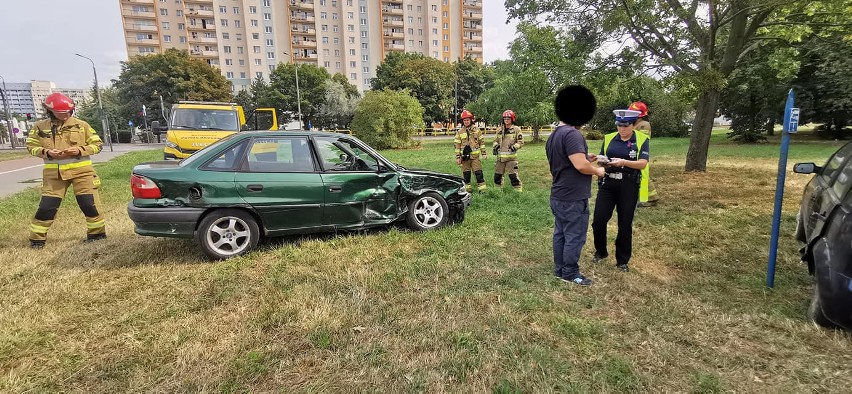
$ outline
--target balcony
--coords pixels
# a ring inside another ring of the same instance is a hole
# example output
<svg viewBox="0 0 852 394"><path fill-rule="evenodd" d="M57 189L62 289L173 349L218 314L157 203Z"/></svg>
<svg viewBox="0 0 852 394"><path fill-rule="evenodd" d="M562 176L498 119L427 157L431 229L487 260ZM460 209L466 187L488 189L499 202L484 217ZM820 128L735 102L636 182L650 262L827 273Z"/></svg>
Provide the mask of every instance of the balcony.
<svg viewBox="0 0 852 394"><path fill-rule="evenodd" d="M463 0L462 4L464 9L465 8L470 8L481 9L482 5L483 4L479 1L475 0Z"/></svg>
<svg viewBox="0 0 852 394"><path fill-rule="evenodd" d="M399 19L393 18L383 18L383 23L388 26L395 26L402 27L404 26L404 22L402 18L397 18Z"/></svg>
<svg viewBox="0 0 852 394"><path fill-rule="evenodd" d="M400 7L383 7L382 11L384 14L395 15L403 15L404 13L403 9Z"/></svg>
<svg viewBox="0 0 852 394"><path fill-rule="evenodd" d="M214 2L213 0L184 0L184 3L187 4L199 4L210 5L212 8L212 6Z"/></svg>
<svg viewBox="0 0 852 394"><path fill-rule="evenodd" d="M137 4L149 5L153 6L154 4L154 0L122 0L122 3Z"/></svg>
<svg viewBox="0 0 852 394"><path fill-rule="evenodd" d="M386 43L384 46L386 50L393 51L404 51L405 48L403 44Z"/></svg>
<svg viewBox="0 0 852 394"><path fill-rule="evenodd" d="M191 51L190 49L190 54L194 56L205 57L213 57L218 58L219 55L217 50L200 50L192 49Z"/></svg>
<svg viewBox="0 0 852 394"><path fill-rule="evenodd" d="M315 48L317 47L317 43L316 41L308 40L293 40L293 45L294 47L305 48Z"/></svg>
<svg viewBox="0 0 852 394"><path fill-rule="evenodd" d="M482 42L482 35L480 34L476 34L470 33L465 36L466 40L466 41L473 42Z"/></svg>
<svg viewBox="0 0 852 394"><path fill-rule="evenodd" d="M158 29L156 25L150 24L140 24L136 23L138 24L130 24L126 25L127 30L130 31L153 32L158 32Z"/></svg>
<svg viewBox="0 0 852 394"><path fill-rule="evenodd" d="M213 17L214 16L214 12L213 10L203 9L195 9L191 8L187 10L186 15L191 16L209 17Z"/></svg>
<svg viewBox="0 0 852 394"><path fill-rule="evenodd" d="M466 46L465 45L464 50L466 53L480 53L480 55L483 51L483 48L480 46Z"/></svg>
<svg viewBox="0 0 852 394"><path fill-rule="evenodd" d="M195 43L214 44L218 42L218 41L215 37L211 37L191 36L187 38L190 43Z"/></svg>
<svg viewBox="0 0 852 394"><path fill-rule="evenodd" d="M214 24L197 24L193 25L191 24L186 26L187 30L194 31L215 31L216 29Z"/></svg>
<svg viewBox="0 0 852 394"><path fill-rule="evenodd" d="M386 38L403 38L405 34L401 31L387 31L387 30L383 32L383 36Z"/></svg>
<svg viewBox="0 0 852 394"><path fill-rule="evenodd" d="M291 20L294 21L309 22L313 22L316 20L315 19L314 15L298 14L300 15L291 15Z"/></svg>
<svg viewBox="0 0 852 394"><path fill-rule="evenodd" d="M303 25L299 26L293 25L291 28L293 36L294 35L310 35L312 36L316 34L316 31L314 27L310 25Z"/></svg>
<svg viewBox="0 0 852 394"><path fill-rule="evenodd" d="M296 59L303 60L314 60L314 61L318 59L318 54L316 53L306 53L308 54L301 53L297 53L295 57Z"/></svg>
<svg viewBox="0 0 852 394"><path fill-rule="evenodd" d="M479 23L470 21L466 21L463 25L463 29L466 30L470 30L481 31L482 27L483 26Z"/></svg>
<svg viewBox="0 0 852 394"><path fill-rule="evenodd" d="M141 38L133 36L126 36L125 41L128 43L139 46L159 46L160 44L159 37L156 35L151 35L151 38Z"/></svg>
<svg viewBox="0 0 852 394"><path fill-rule="evenodd" d="M472 20L482 20L483 15L482 12L472 11L468 11L470 12L466 12L462 15L464 15L465 19Z"/></svg>
<svg viewBox="0 0 852 394"><path fill-rule="evenodd" d="M142 19L156 19L156 14L152 11L141 11L129 9L122 9L122 15L125 16Z"/></svg>
<svg viewBox="0 0 852 394"><path fill-rule="evenodd" d="M305 0L291 0L290 4L291 8L300 9L311 9L311 11L314 7L314 3L313 1Z"/></svg>

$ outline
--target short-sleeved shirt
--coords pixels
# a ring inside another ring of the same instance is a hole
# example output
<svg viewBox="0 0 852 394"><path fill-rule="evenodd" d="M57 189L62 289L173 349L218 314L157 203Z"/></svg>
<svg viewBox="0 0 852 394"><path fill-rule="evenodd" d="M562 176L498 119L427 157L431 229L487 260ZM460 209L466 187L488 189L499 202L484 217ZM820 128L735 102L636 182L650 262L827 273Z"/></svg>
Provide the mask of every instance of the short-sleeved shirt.
<svg viewBox="0 0 852 394"><path fill-rule="evenodd" d="M588 153L588 147L582 134L574 126L562 125L555 129L548 138L546 144L546 152L553 181L551 189L551 199L566 201L573 201L589 199L591 195L591 184L592 176L580 173L570 161L569 156L574 154L581 153L585 155Z"/></svg>
<svg viewBox="0 0 852 394"><path fill-rule="evenodd" d="M635 132L628 141L624 141L617 134L610 142L605 153L603 152L605 141L601 146L601 154L606 155L609 159L618 158L626 160L642 160L640 159L650 160L649 147L649 139L645 140L641 147L637 147L637 137ZM605 172L628 172L639 171L628 168L607 167Z"/></svg>

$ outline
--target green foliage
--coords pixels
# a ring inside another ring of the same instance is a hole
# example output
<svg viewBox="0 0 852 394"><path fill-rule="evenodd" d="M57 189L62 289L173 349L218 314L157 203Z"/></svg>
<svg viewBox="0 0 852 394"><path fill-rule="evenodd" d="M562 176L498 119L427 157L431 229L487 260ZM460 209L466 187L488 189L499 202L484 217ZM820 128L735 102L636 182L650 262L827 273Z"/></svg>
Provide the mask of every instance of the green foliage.
<svg viewBox="0 0 852 394"><path fill-rule="evenodd" d="M360 97L356 87L354 92L348 87L354 87L346 81L344 76L343 81L346 85L342 84L338 78L334 78L326 84L326 89L324 101L320 106L314 126L324 128L344 129L348 128L353 117ZM337 76L342 74L334 74Z"/></svg>
<svg viewBox="0 0 852 394"><path fill-rule="evenodd" d="M402 90L407 89L420 103L424 109L425 119L427 123L449 120L454 101L453 92L455 79L453 65L416 53L410 53L390 52L377 69L377 76L372 81L373 89L378 90L383 89Z"/></svg>
<svg viewBox="0 0 852 394"><path fill-rule="evenodd" d="M157 117L161 112L154 110L160 108L159 95L162 95L167 111L171 104L183 100L206 101L222 101L227 102L232 99L230 82L215 68L198 58L190 57L187 52L169 48L164 53L133 57L128 62L122 62L120 76L112 82L116 90L120 116L133 121L136 125L142 123L139 114L143 104L147 106L149 115L149 122Z"/></svg>
<svg viewBox="0 0 852 394"><path fill-rule="evenodd" d="M315 122L326 96L326 85L331 80L331 76L326 69L312 64L281 64L270 74L270 82L266 90L260 85L257 93L259 106L265 106L277 108L279 112L279 123L289 122L298 117L297 95L300 100L304 128L310 122ZM298 68L298 93L296 87L296 80L297 66Z"/></svg>
<svg viewBox="0 0 852 394"><path fill-rule="evenodd" d="M852 134L852 130L846 128L852 121L852 64L849 60L849 55L852 51L852 39L839 33L826 36L814 35L803 44L801 60L802 66L794 81L794 88L797 94L796 106L802 108L800 123L810 122L823 123L818 132L822 137L838 139Z"/></svg>
<svg viewBox="0 0 852 394"><path fill-rule="evenodd" d="M457 95L458 99L457 104L459 111L475 101L484 91L493 86L495 77L495 72L493 67L481 64L468 57L455 63L455 73L458 79L456 87L458 91Z"/></svg>
<svg viewBox="0 0 852 394"><path fill-rule="evenodd" d="M641 101L647 104L649 109L649 121L652 125L652 136L657 137L663 136L678 137L686 136L688 132L688 126L683 122L688 116L689 107L687 103L681 101L665 87L663 83L649 77L641 76L632 78L612 80L610 84L594 92L598 102L598 110L589 125L594 129L599 130L605 134L616 131L614 120L613 110L627 108L633 101Z"/></svg>
<svg viewBox="0 0 852 394"><path fill-rule="evenodd" d="M402 148L414 145L412 138L414 131L422 125L424 110L420 104L407 90L399 91L386 89L379 91L368 91L358 105L351 126L352 133L359 138L376 149Z"/></svg>
<svg viewBox="0 0 852 394"><path fill-rule="evenodd" d="M127 116L116 86L101 87L101 98L105 114L108 120L113 140L118 141L117 130L121 128L128 128L128 121L132 119L136 126L143 126L144 122L138 115L141 110L141 105L132 118ZM97 93L93 86L88 95L88 100L78 103L75 112L76 116L90 124L98 133L104 139L104 133L97 100ZM150 107L148 107L148 117L149 121L153 120L156 116Z"/></svg>

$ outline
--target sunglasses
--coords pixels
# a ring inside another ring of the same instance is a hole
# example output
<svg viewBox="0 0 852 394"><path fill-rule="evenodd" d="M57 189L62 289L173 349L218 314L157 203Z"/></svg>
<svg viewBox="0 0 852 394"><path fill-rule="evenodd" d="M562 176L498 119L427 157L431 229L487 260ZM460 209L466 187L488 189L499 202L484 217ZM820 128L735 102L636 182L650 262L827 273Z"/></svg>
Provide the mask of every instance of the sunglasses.
<svg viewBox="0 0 852 394"><path fill-rule="evenodd" d="M616 121L615 124L618 127L624 127L631 126L632 124L632 122L626 122Z"/></svg>

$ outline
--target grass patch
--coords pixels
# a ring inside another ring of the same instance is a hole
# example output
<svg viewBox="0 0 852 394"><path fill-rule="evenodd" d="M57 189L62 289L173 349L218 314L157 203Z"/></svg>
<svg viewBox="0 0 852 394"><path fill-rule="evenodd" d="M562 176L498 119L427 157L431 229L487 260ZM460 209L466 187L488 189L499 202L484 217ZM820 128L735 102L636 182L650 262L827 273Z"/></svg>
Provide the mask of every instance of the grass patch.
<svg viewBox="0 0 852 394"><path fill-rule="evenodd" d="M5 150L0 150L0 162L5 161L33 157L24 149L7 149L9 150L3 149Z"/></svg>
<svg viewBox="0 0 852 394"><path fill-rule="evenodd" d="M104 181L102 197L110 238L97 243L80 245L86 230L74 198L64 200L44 251L27 250L26 230L39 198L35 188L1 200L0 228L0 392L200 392L344 392L377 391L398 392L467 391L503 393L530 392L839 392L852 385L847 360L852 359L852 338L847 334L818 329L803 318L813 284L799 261L792 233L806 176L788 174L775 290L764 289L778 144L742 145L729 142L718 132L713 135L707 174L683 174L687 139L654 138L652 172L663 198L659 206L636 212L633 269L627 275L616 270L612 259L592 266L590 249L585 249L580 266L596 283L590 288L573 287L552 279L552 218L548 203L550 178L542 144L529 144L519 152L525 193L492 187L475 197L464 224L426 233L390 229L351 235L324 234L275 240L249 255L219 263L208 263L192 241L137 237L126 214L130 169L135 163L160 159L161 151L128 153L96 168ZM416 149L386 152L387 157L404 165L458 173L449 141L425 141ZM842 142L794 140L789 160L822 163ZM487 180L492 172L493 158L485 162Z"/></svg>

